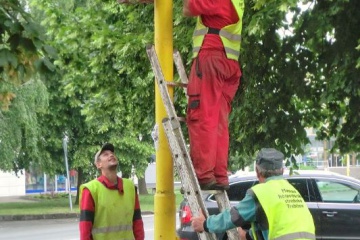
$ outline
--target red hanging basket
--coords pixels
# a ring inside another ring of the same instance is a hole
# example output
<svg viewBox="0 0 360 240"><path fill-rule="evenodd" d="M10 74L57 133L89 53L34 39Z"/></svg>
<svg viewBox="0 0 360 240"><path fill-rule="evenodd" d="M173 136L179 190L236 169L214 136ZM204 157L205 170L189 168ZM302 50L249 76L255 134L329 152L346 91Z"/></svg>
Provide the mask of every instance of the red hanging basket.
<svg viewBox="0 0 360 240"><path fill-rule="evenodd" d="M144 4L154 3L154 0L118 0L119 3L132 4L133 4L146 3Z"/></svg>

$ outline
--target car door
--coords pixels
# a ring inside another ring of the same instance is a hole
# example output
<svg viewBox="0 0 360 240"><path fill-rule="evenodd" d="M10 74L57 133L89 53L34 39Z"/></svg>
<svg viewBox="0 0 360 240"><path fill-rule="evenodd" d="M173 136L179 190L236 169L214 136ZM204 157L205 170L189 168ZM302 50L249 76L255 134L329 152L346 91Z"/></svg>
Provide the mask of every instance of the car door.
<svg viewBox="0 0 360 240"><path fill-rule="evenodd" d="M332 178L316 178L315 180L317 189L319 192L321 199L318 203L320 213L321 227L319 234L322 236L322 239L360 239L360 204L358 199L359 197L360 186L345 180Z"/></svg>
<svg viewBox="0 0 360 240"><path fill-rule="evenodd" d="M308 178L296 177L290 177L286 180L290 183L295 187L303 198L307 205L313 217L315 227L315 231L317 239L321 239L322 238L321 233L321 220L318 205L318 197L314 190L312 182L312 180Z"/></svg>

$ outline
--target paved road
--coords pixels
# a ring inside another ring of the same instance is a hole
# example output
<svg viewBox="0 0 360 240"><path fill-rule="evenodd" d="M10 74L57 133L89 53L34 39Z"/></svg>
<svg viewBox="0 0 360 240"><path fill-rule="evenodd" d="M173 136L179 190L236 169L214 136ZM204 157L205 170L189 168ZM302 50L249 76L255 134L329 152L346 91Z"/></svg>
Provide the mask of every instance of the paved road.
<svg viewBox="0 0 360 240"><path fill-rule="evenodd" d="M53 219L49 220L42 220L20 221L4 221L0 222L0 240L67 240L79 240L78 225L78 219ZM145 240L154 240L154 215L144 215L143 217L145 232Z"/></svg>
<svg viewBox="0 0 360 240"><path fill-rule="evenodd" d="M44 240L48 239L57 240L79 240L78 227L78 220L73 218L74 219L65 219L43 220L19 221L6 221L0 222L0 239L3 240L10 240L8 239L18 240L22 239L27 240Z"/></svg>

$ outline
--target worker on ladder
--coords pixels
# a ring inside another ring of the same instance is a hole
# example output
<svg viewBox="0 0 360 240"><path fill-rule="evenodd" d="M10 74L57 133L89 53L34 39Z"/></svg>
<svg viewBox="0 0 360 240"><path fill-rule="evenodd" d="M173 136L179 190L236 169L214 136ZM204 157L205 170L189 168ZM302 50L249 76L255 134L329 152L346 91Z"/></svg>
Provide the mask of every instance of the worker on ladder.
<svg viewBox="0 0 360 240"><path fill-rule="evenodd" d="M190 154L201 189L206 190L225 190L229 188L227 164L228 165L229 140L228 119L231 109L231 103L240 84L241 70L238 60L240 52L242 21L244 9L244 0L183 0L183 12L185 16L197 17L197 24L193 36L193 60L187 90L188 97L187 120L190 142Z"/></svg>

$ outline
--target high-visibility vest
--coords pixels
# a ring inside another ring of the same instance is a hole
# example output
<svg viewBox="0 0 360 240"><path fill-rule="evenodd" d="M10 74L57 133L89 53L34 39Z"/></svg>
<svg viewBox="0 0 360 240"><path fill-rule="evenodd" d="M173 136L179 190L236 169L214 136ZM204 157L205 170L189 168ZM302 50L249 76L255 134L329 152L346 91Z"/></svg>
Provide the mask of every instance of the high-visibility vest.
<svg viewBox="0 0 360 240"><path fill-rule="evenodd" d="M96 179L80 186L80 197L84 188L89 189L94 200L95 206L95 214L92 232L93 240L107 240L111 239L134 240L133 227L133 219L135 204L135 188L131 180L122 178L123 184L124 194L120 194L118 190L111 190L107 188L100 182Z"/></svg>
<svg viewBox="0 0 360 240"><path fill-rule="evenodd" d="M316 239L315 234L315 229L312 216L306 204L298 191L286 180L281 179L279 180L270 180L264 183L256 185L251 188L256 196L266 215L269 227L268 238L270 240L283 240L306 239ZM253 236L257 239L254 230L254 223L252 223Z"/></svg>
<svg viewBox="0 0 360 240"><path fill-rule="evenodd" d="M226 54L227 58L232 59L237 61L239 57L240 53L241 36L242 26L242 19L245 7L244 0L231 0L232 3L238 15L239 21L233 24L224 27L218 30L216 29L210 29L210 32L216 32L220 37L224 47ZM209 28L202 23L201 16L197 17L197 22L195 30L193 34L193 58L197 57L204 40L205 36L209 31Z"/></svg>

